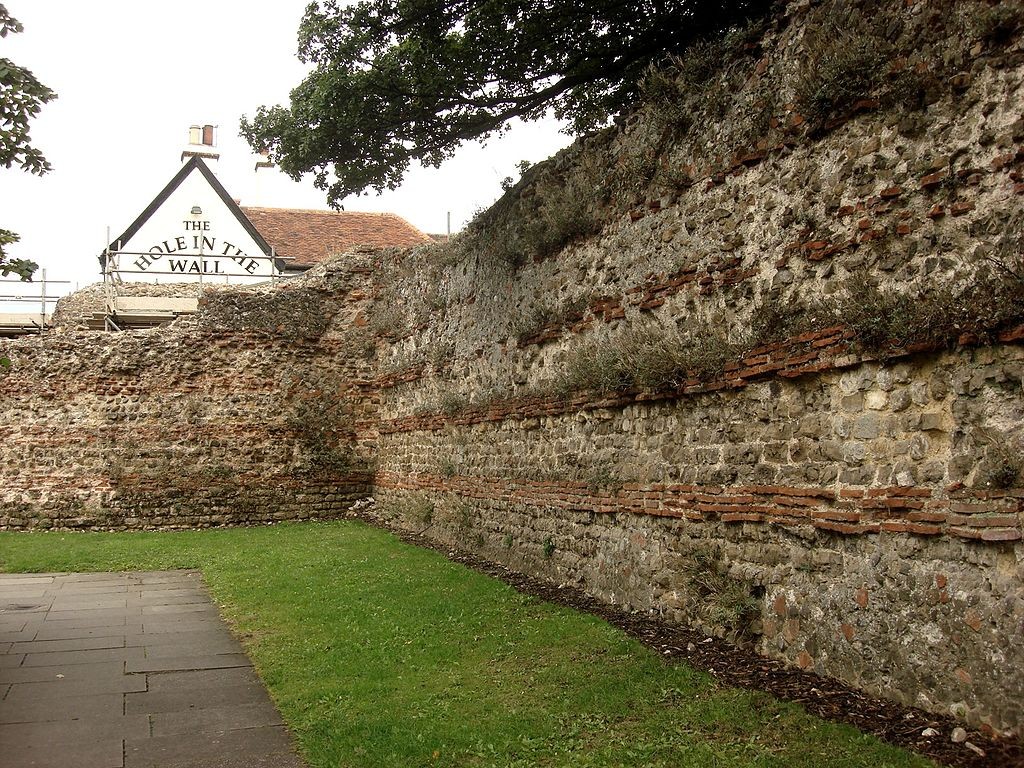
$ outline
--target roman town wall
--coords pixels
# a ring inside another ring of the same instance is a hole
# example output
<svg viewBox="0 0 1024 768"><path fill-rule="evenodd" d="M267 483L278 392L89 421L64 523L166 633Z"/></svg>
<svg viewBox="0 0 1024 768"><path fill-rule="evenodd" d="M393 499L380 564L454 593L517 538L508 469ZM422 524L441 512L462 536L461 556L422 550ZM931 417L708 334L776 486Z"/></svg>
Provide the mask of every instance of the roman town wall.
<svg viewBox="0 0 1024 768"><path fill-rule="evenodd" d="M580 587L611 603L699 626L802 668L846 680L870 691L1001 730L1024 725L1024 658L1014 639L1024 631L1021 459L1024 442L1024 299L1021 249L1024 226L1024 127L1020 29L993 31L1008 3L793 3L785 19L682 58L644 84L645 102L613 128L584 139L524 177L452 244L421 249L382 265L370 324L381 339L376 501L385 519L553 581Z"/></svg>
<svg viewBox="0 0 1024 768"><path fill-rule="evenodd" d="M1024 418L1024 213L1024 71L1019 2L794 2L774 21L695 48L645 79L638 108L509 183L507 194L451 242L403 252L349 254L281 287L206 291L198 314L158 330L115 334L71 330L0 344L12 364L3 376L3 526L147 527L212 525L341 514L357 496L373 493L380 518L558 583L573 584L613 604L694 625L800 667L1001 732L1024 730L1024 552L1022 525Z"/></svg>
<svg viewBox="0 0 1024 768"><path fill-rule="evenodd" d="M369 341L357 321L360 303L366 301L367 268L356 253L341 267L321 267L302 282L276 288L204 289L200 312L159 328L112 333L80 329L83 318L93 313L96 290L87 289L60 307L65 325L40 336L0 342L0 354L11 362L0 374L4 395L0 409L3 479L0 485L0 527L95 529L191 528L337 516L370 491L370 459L354 441L356 425L365 415Z"/></svg>

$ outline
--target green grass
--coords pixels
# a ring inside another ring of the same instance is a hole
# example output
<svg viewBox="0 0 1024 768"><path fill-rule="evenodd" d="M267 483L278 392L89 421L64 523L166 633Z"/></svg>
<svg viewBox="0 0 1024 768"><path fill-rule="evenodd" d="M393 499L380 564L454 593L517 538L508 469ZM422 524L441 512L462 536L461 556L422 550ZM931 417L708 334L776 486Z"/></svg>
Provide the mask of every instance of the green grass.
<svg viewBox="0 0 1024 768"><path fill-rule="evenodd" d="M408 546L389 534L358 523L342 522L209 531L138 533L0 533L0 571L63 571L201 569L216 600L247 644L251 656L312 766L701 766L815 766L925 766L931 763L846 727L812 718L799 707L758 693L718 687L710 676L680 664L671 664L600 619L519 594L504 584L448 561L437 553Z"/></svg>

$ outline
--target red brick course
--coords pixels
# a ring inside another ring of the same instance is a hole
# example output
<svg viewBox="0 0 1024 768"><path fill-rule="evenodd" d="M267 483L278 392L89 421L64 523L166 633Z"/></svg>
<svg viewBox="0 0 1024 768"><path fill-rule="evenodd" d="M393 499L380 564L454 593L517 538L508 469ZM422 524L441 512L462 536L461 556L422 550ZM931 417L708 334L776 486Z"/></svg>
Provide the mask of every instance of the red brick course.
<svg viewBox="0 0 1024 768"><path fill-rule="evenodd" d="M762 524L772 526L806 526L841 535L862 535L882 532L932 536L941 535L990 542L1016 541L1022 539L1021 500L1015 491L996 493L989 491L969 492L969 498L988 497L974 505L978 513L965 522L964 516L951 511L957 504L926 488L870 488L871 499L849 497L858 489L771 486L740 486L730 487L671 484L625 484L613 490L593 488L585 481L539 480L473 476L407 475L391 472L377 472L375 486L384 489L453 493L464 498L534 506L569 511L588 511L598 514L630 513L682 519L695 524ZM905 511L923 504L926 497L937 509L929 514L929 522L921 522Z"/></svg>

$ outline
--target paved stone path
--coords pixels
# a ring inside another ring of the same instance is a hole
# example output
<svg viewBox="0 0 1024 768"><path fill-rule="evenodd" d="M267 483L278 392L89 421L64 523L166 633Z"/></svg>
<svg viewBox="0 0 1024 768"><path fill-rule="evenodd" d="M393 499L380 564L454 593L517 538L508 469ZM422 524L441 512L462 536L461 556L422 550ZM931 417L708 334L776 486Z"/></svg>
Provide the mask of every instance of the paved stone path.
<svg viewBox="0 0 1024 768"><path fill-rule="evenodd" d="M0 574L0 768L263 768L303 768L280 717L239 643L229 632L196 572L175 571L119 574Z"/></svg>

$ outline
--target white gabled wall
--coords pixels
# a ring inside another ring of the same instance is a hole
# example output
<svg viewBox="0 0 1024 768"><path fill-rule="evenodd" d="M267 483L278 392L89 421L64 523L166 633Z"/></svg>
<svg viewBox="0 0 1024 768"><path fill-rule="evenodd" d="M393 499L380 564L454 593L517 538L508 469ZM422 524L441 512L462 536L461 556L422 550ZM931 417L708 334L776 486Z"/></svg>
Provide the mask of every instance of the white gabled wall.
<svg viewBox="0 0 1024 768"><path fill-rule="evenodd" d="M117 263L122 279L132 282L189 282L202 281L245 283L264 281L271 277L273 266L259 245L199 169L195 167L168 196L159 207L126 242L112 244L112 249L120 252ZM196 208L202 213L191 213Z"/></svg>

